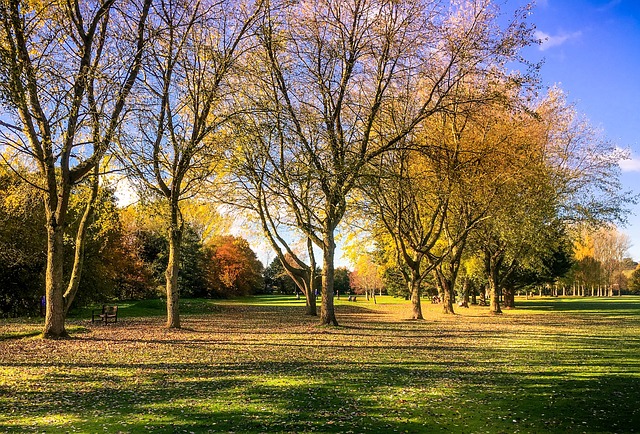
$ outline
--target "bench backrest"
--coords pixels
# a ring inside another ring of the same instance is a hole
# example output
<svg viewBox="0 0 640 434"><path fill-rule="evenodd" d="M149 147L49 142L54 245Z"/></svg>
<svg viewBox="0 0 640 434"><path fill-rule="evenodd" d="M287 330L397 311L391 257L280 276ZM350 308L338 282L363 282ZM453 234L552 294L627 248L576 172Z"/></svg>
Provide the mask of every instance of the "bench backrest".
<svg viewBox="0 0 640 434"><path fill-rule="evenodd" d="M104 305L102 307L102 313L106 315L115 315L117 314L118 306L114 306Z"/></svg>

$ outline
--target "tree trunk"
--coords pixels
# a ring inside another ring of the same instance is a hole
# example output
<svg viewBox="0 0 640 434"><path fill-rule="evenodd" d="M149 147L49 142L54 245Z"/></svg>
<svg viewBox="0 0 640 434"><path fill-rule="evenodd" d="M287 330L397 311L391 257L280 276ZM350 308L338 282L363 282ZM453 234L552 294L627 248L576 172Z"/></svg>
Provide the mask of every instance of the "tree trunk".
<svg viewBox="0 0 640 434"><path fill-rule="evenodd" d="M460 241L460 243L453 247L450 253L449 259L441 263L436 269L437 280L440 281L440 286L442 290L443 310L444 314L455 314L454 310L455 296L456 298L455 287L463 251L466 243L466 237Z"/></svg>
<svg viewBox="0 0 640 434"><path fill-rule="evenodd" d="M315 293L316 289L316 284L315 263L313 263L313 268L310 268L308 275L309 280L306 284L306 289L305 293L306 301L306 310L305 315L313 316L317 316L316 295Z"/></svg>
<svg viewBox="0 0 640 434"><path fill-rule="evenodd" d="M485 306L487 305L486 300L486 296L487 290L484 286L479 293L479 300L480 298L479 305L481 306Z"/></svg>
<svg viewBox="0 0 640 434"><path fill-rule="evenodd" d="M65 309L63 293L63 227L57 224L54 217L49 217L47 224L47 261L45 286L46 300L46 310L43 337L51 339L68 337L65 327Z"/></svg>
<svg viewBox="0 0 640 434"><path fill-rule="evenodd" d="M507 309L514 309L515 307L515 292L514 288L504 288L504 307Z"/></svg>
<svg viewBox="0 0 640 434"><path fill-rule="evenodd" d="M306 308L305 315L313 316L317 316L317 309L315 292L312 291L307 294L306 299Z"/></svg>
<svg viewBox="0 0 640 434"><path fill-rule="evenodd" d="M442 300L443 312L445 314L455 314L454 307L453 307L455 296L454 292L453 287L450 282L447 281L442 284L443 294Z"/></svg>
<svg viewBox="0 0 640 434"><path fill-rule="evenodd" d="M411 296L412 308L412 319L417 320L423 320L424 318L422 313L421 304L421 283L419 278L418 273L412 271L410 281L408 285Z"/></svg>
<svg viewBox="0 0 640 434"><path fill-rule="evenodd" d="M470 289L469 280L467 277L464 277L463 281L462 300L460 306L460 307L469 308Z"/></svg>
<svg viewBox="0 0 640 434"><path fill-rule="evenodd" d="M182 228L178 221L178 215L177 204L172 204L171 217L171 226L169 230L169 255L168 262L165 274L166 280L167 312L167 328L180 328L179 299L178 277L180 262L181 248Z"/></svg>
<svg viewBox="0 0 640 434"><path fill-rule="evenodd" d="M485 271L488 283L490 302L490 313L495 314L501 314L500 302L499 298L500 294L499 289L499 271L502 264L501 256L500 252L493 252L490 250L485 250L484 254L485 256L484 261Z"/></svg>
<svg viewBox="0 0 640 434"><path fill-rule="evenodd" d="M499 291L496 280L491 278L489 280L490 308L490 312L494 314L501 314L502 312L499 301Z"/></svg>
<svg viewBox="0 0 640 434"><path fill-rule="evenodd" d="M79 287L82 273L85 254L86 236L86 232L93 214L98 193L99 187L99 164L96 164L94 170L90 196L88 200L87 204L79 225L75 243L75 250L74 261L72 271L66 291L64 295L64 312L66 316L72 304Z"/></svg>
<svg viewBox="0 0 640 434"><path fill-rule="evenodd" d="M488 272L488 281L490 302L489 304L490 308L490 312L494 314L501 314L502 312L500 307L499 298L498 277L498 273L497 268L493 262L494 261L490 261Z"/></svg>
<svg viewBox="0 0 640 434"><path fill-rule="evenodd" d="M334 265L335 247L334 234L332 229L324 230L323 257L322 284L321 324L338 326L334 308L334 278L335 272Z"/></svg>
<svg viewBox="0 0 640 434"><path fill-rule="evenodd" d="M453 301L454 295L452 294L453 290L452 283L445 275L442 269L436 267L435 272L443 308L443 314L454 314Z"/></svg>

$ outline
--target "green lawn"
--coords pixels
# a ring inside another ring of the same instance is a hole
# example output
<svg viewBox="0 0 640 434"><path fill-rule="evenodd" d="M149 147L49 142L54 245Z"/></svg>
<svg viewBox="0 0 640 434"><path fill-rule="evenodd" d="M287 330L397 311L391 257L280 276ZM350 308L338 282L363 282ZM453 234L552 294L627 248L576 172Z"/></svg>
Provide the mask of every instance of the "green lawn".
<svg viewBox="0 0 640 434"><path fill-rule="evenodd" d="M427 321L408 321L409 303L381 296L376 305L358 297L358 302L336 301L340 327L320 327L317 318L303 316L304 303L292 297L257 297L230 301L184 300L183 330L164 330L163 305L157 301L119 304L119 323L106 326L90 324L90 310L79 311L68 323L73 339L48 342L31 335L42 326L36 321L0 321L0 432L80 432L84 433L183 432L291 432L364 432L557 433L640 432L640 297L605 299L542 298L517 301L519 308L494 317L484 307L458 308L457 316L443 316L438 305L424 304Z"/></svg>

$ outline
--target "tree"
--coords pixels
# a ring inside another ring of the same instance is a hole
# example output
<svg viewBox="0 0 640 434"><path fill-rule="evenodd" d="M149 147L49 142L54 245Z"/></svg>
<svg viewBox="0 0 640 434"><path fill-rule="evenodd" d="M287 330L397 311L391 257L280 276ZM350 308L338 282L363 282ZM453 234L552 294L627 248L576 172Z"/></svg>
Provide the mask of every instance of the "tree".
<svg viewBox="0 0 640 434"><path fill-rule="evenodd" d="M448 206L451 185L442 174L441 167L431 159L427 159L420 153L407 150L399 150L386 156L389 163L382 162L373 176L368 196L373 205L372 210L373 218L377 217L391 239L396 258L395 262L407 285L412 303L412 319L423 319L421 304L421 294L422 282L433 270L439 261L434 249L441 236Z"/></svg>
<svg viewBox="0 0 640 434"><path fill-rule="evenodd" d="M255 116L248 116L236 123L235 135L239 150L230 161L229 175L233 181L221 192L222 199L237 209L250 212L257 220L262 233L277 256L277 260L285 272L305 296L306 314L316 316L317 269L314 249L310 238L296 231L296 224L282 211L288 208L286 198L278 192L278 185L289 176L279 164L280 160L269 151L273 139L269 131L271 127ZM295 248L296 244L305 244L303 249ZM305 219L310 222L311 216L307 213ZM304 254L299 250L306 250L306 259ZM310 196L300 198L307 200Z"/></svg>
<svg viewBox="0 0 640 434"><path fill-rule="evenodd" d="M281 170L269 183L274 192L280 195L296 225L323 253L321 323L337 325L333 302L334 280L335 231L347 212L347 203L367 165L389 150L397 148L416 126L435 113L445 109L448 92L471 71L495 72L495 65L513 56L531 36L529 28L513 24L504 31L497 30L495 11L488 1L478 0L468 7L452 8L453 12L436 2L339 0L272 2L262 22L259 37L260 50L246 67L248 87L241 97L242 101L251 101L254 108L266 121L256 123L272 130L258 136L269 145L264 148ZM266 171L262 176L268 179L273 171Z"/></svg>
<svg viewBox="0 0 640 434"><path fill-rule="evenodd" d="M129 300L144 299L156 296L156 290L157 283L151 261L149 261L148 248L144 243L147 238L143 228L138 223L135 207L129 206L118 211L122 227L122 231L119 244L112 256L112 262L115 266L112 279L115 285L114 298L121 300Z"/></svg>
<svg viewBox="0 0 640 434"><path fill-rule="evenodd" d="M260 7L234 1L224 2L198 2L162 0L153 6L148 33L153 36L147 53L148 59L144 66L144 79L138 89L140 105L135 113L137 118L123 143L122 154L124 163L134 180L164 200L168 210L169 223L168 228L169 255L166 270L167 328L180 328L178 279L181 259L181 248L184 232L184 221L180 207L181 201L197 195L217 169L216 162L222 155L216 151L215 143L222 138L221 129L231 115L224 103L231 91L230 74L244 48L243 43Z"/></svg>
<svg viewBox="0 0 640 434"><path fill-rule="evenodd" d="M0 164L0 317L9 317L35 314L43 294L44 280L44 273L46 265L46 232L44 226L44 216L42 200L39 192L24 182L4 164Z"/></svg>
<svg viewBox="0 0 640 434"><path fill-rule="evenodd" d="M630 293L635 294L640 294L640 267L638 267L632 273L628 283L628 288Z"/></svg>
<svg viewBox="0 0 640 434"><path fill-rule="evenodd" d="M512 168L492 214L492 219L484 221L480 236L491 295L491 312L499 313L498 295L512 277L512 273L544 269L545 263L552 264L557 253L563 251L565 226L579 222L601 223L622 218L625 211L625 204L634 198L621 190L616 175L617 160L612 156L611 148L584 120L580 119L558 90L553 88L542 100L532 102L529 111L534 116L514 114L522 119L512 126L514 133L512 143L522 150L504 166Z"/></svg>
<svg viewBox="0 0 640 434"><path fill-rule="evenodd" d="M238 296L254 294L264 286L263 276L263 266L245 239L228 235L214 237L205 244L205 249L207 276L207 285L210 292L225 296Z"/></svg>
<svg viewBox="0 0 640 434"><path fill-rule="evenodd" d="M45 276L47 305L43 336L47 338L66 337L65 316L78 288L81 265L77 260L66 288L64 282L64 233L68 224L67 215L73 188L89 176L94 176L102 157L107 151L121 122L126 101L141 65L145 23L151 2L122 1L116 6L116 0L107 0L102 2L87 1L46 4L35 2L3 1L0 5L0 66L2 102L5 110L0 117L6 129L3 133L4 145L21 154L37 168L39 175L32 183L43 192L47 234L47 263ZM85 225L81 225L76 240L76 258L82 258ZM86 212L91 214L91 201Z"/></svg>
<svg viewBox="0 0 640 434"><path fill-rule="evenodd" d="M410 298L410 294L408 290L406 282L403 275L399 270L399 267L395 266L393 267L386 267L382 277L383 281L383 285L388 295L391 295L395 297L400 297L408 299Z"/></svg>
<svg viewBox="0 0 640 434"><path fill-rule="evenodd" d="M334 288L337 294L349 294L351 290L350 283L350 279L349 277L351 272L345 267L338 267L335 271L335 277Z"/></svg>
<svg viewBox="0 0 640 434"><path fill-rule="evenodd" d="M278 257L275 257L264 272L264 278L267 292L271 293L275 290L282 294L290 294L297 290L297 287L295 283L288 275L282 263Z"/></svg>
<svg viewBox="0 0 640 434"><path fill-rule="evenodd" d="M590 287L593 295L609 295L613 295L614 286L618 289L618 294L622 294L620 289L623 283L622 273L625 256L629 247L629 238L625 234L621 234L614 225L603 225L596 227L586 222L585 223L573 225L573 233L575 248L575 257L576 263L573 270L574 284Z"/></svg>
<svg viewBox="0 0 640 434"><path fill-rule="evenodd" d="M618 291L618 295L621 295L620 287L620 283L616 277L620 277L622 269L622 262L630 246L630 241L628 236L619 232L614 226L606 226L599 229L596 233L594 239L594 258L601 263L604 271L603 282L605 286L606 295L613 296L614 286L617 285Z"/></svg>
<svg viewBox="0 0 640 434"><path fill-rule="evenodd" d="M521 179L514 179L514 183L506 191L509 196L501 196L495 212L490 219L483 221L481 227L474 235L481 247L490 295L490 312L497 314L501 313L499 302L501 291L506 287L507 283L521 267L534 268L555 249L555 245L562 239L558 236L560 224L557 219L556 206L553 202L553 197L541 187L544 182L541 178L536 181L527 176Z"/></svg>
<svg viewBox="0 0 640 434"><path fill-rule="evenodd" d="M365 294L368 301L371 296L376 303L376 291L382 290L383 285L383 281L382 277L383 271L381 266L373 262L369 254L364 254L359 256L354 268L349 277L350 281L350 286L358 294Z"/></svg>

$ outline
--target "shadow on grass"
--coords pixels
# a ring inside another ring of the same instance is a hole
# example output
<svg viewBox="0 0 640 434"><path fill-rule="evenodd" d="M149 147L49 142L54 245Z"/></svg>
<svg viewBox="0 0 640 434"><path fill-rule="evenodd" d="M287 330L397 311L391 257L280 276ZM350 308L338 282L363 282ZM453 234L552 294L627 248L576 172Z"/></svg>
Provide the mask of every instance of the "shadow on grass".
<svg viewBox="0 0 640 434"><path fill-rule="evenodd" d="M225 365L193 364L153 364L133 367L147 370L145 381L138 384L109 372L110 367L102 374L92 372L85 375L60 375L49 380L72 383L78 391L24 392L2 391L2 415L19 412L24 416L22 423L0 424L8 432L31 432L33 419L48 414L66 414L71 422L61 426L51 425L44 431L117 432L301 432L487 432L633 432L640 427L640 414L636 404L640 401L640 378L615 375L579 378L566 373L509 373L494 369L478 374L471 367L445 363L409 363L398 365L376 364L369 367L345 364L337 366L308 362L250 363Z"/></svg>
<svg viewBox="0 0 640 434"><path fill-rule="evenodd" d="M513 321L509 328L501 329L506 318L488 319L489 324L462 325L464 320L450 324L371 321L367 307L348 306L349 312L364 314L365 321L356 315L346 326L318 331L308 326L314 319L301 319L299 307L233 306L210 316L198 318L187 324L195 331L162 332L126 325L99 329L99 333L81 336L64 348L44 342L27 342L30 352L20 360L4 357L0 372L0 432L167 432L257 432L403 432L407 433L440 432L551 432L635 432L640 426L640 416L637 404L640 400L640 338L622 340L572 316L545 315L541 326L529 328L527 315ZM107 358L78 359L74 348L108 348ZM42 349L54 350L46 360L37 356ZM15 387L9 387L12 375L23 375ZM636 330L638 323L622 323ZM127 330L136 331L134 339Z"/></svg>
<svg viewBox="0 0 640 434"><path fill-rule="evenodd" d="M517 308L525 310L536 310L557 312L590 313L604 315L629 315L640 316L640 297L626 297L594 298L582 298L574 297L521 300L517 301Z"/></svg>

